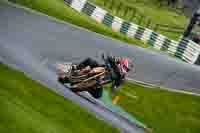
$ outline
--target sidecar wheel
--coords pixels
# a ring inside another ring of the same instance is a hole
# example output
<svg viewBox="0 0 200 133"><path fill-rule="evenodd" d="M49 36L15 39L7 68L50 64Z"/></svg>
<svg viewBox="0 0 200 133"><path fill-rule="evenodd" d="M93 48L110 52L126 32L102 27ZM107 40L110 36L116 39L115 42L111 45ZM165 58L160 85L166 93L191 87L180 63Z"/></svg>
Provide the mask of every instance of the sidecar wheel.
<svg viewBox="0 0 200 133"><path fill-rule="evenodd" d="M66 77L63 78L59 77L58 80L61 84L69 83L70 82L68 78Z"/></svg>

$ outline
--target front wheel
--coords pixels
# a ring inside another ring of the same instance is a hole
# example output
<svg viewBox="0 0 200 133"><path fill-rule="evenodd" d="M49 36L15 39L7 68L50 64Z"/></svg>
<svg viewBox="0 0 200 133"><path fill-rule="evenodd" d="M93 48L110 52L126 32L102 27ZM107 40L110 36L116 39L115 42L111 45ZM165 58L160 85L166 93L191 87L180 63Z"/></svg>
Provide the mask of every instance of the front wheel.
<svg viewBox="0 0 200 133"><path fill-rule="evenodd" d="M97 88L89 90L88 92L95 98L97 99L102 97L103 93L103 87L102 86L98 86Z"/></svg>

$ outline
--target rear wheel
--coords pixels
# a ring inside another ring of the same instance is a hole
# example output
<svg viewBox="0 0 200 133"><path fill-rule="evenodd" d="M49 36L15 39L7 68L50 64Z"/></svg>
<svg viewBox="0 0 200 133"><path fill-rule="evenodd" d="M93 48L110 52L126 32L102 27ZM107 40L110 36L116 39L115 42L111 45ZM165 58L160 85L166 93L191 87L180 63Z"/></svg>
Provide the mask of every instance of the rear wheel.
<svg viewBox="0 0 200 133"><path fill-rule="evenodd" d="M103 87L101 86L96 87L95 89L91 89L88 91L93 97L97 99L102 97L103 93Z"/></svg>

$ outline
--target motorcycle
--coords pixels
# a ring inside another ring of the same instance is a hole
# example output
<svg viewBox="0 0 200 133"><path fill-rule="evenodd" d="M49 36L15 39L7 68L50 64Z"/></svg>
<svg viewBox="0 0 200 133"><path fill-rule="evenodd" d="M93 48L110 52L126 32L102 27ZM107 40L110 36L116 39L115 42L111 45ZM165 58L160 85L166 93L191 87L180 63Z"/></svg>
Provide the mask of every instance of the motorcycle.
<svg viewBox="0 0 200 133"><path fill-rule="evenodd" d="M115 84L117 82L116 79L113 79L113 73L116 73L117 69L117 65L115 60L114 58L110 56L105 56L103 53L102 58L104 62L104 65L102 66L91 69L89 68L84 68L84 70L76 69L76 66L78 65L71 63L66 63L58 64L57 67L57 71L58 79L61 83L74 92L87 91L92 94L95 98L98 98L102 96L98 94L101 93L102 93L102 85L109 83Z"/></svg>

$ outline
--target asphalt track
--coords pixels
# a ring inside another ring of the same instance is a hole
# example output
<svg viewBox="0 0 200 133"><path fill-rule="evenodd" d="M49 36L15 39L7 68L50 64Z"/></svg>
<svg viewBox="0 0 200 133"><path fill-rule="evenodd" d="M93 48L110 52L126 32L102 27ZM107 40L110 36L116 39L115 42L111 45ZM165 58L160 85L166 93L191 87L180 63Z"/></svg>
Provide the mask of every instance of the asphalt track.
<svg viewBox="0 0 200 133"><path fill-rule="evenodd" d="M96 113L98 117L100 117L110 122L112 125L128 132L142 132L141 130L106 110L100 109L97 107L75 95L66 89L56 81L55 69L54 65L58 62L69 62L73 61L77 62L86 57L94 57L99 60L99 53L105 52L120 56L126 56L135 61L136 73L130 73L129 78L149 83L171 88L175 88L178 90L183 90L195 93L200 93L199 85L200 77L200 67L182 62L161 53L158 53L134 46L128 45L122 42L106 38L100 35L77 28L69 24L60 23L52 19L18 8L13 7L6 4L0 3L0 61L7 64L24 71L27 74L34 79L48 86L58 93L78 103L91 111Z"/></svg>

